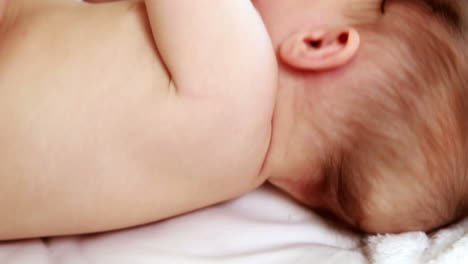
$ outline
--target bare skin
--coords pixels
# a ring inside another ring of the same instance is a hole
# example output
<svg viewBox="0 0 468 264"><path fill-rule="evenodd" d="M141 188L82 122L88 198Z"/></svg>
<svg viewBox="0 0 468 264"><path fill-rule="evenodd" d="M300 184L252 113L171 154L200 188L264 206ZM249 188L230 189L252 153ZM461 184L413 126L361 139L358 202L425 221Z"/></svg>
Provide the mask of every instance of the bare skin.
<svg viewBox="0 0 468 264"><path fill-rule="evenodd" d="M180 1L180 9L166 1L148 1L149 18L143 3L134 1L113 3L98 6L61 0L15 0L9 4L2 22L0 40L0 122L5 125L0 134L0 183L2 224L0 228L0 240L87 233L119 229L149 223L237 197L257 187L266 180L261 171L269 147L276 78L275 58L263 25L250 1L239 1L235 4L224 1L205 0L207 6L213 6L213 10L202 10L191 18L194 25L206 26L204 34L212 39L190 44L200 32L182 34L186 20L163 14L176 10L183 12L183 6L196 5L194 1ZM229 35L217 34L221 23L208 23L200 18L215 20L215 12L227 12L235 8L244 12L222 19L231 30ZM218 75L208 76L208 71L220 71ZM213 58L207 65L206 57Z"/></svg>
<svg viewBox="0 0 468 264"><path fill-rule="evenodd" d="M375 215L366 225L360 225L342 207L338 197L337 173L326 173L326 159L342 141L337 132L341 120L348 120L359 107L355 97L363 86L350 85L357 76L366 76L369 62L384 59L385 53L375 51L374 35L363 33L349 21L349 10L361 19L387 23L412 10L411 19L438 23L427 14L401 1L392 2L383 18L380 0L340 0L332 1L286 0L282 1L252 0L147 0L147 11L140 1L124 1L94 6L65 0L14 0L8 7L0 27L0 120L5 125L0 134L0 213L5 216L0 227L0 240L85 233L118 229L157 221L239 196L255 188L267 180L308 206L328 211L356 227L373 232L400 232L418 229L428 230L434 226L410 227L405 223L387 221L388 217L397 213ZM396 49L400 46L385 41L386 48ZM390 203L399 209L398 198ZM374 195L379 201L381 192Z"/></svg>

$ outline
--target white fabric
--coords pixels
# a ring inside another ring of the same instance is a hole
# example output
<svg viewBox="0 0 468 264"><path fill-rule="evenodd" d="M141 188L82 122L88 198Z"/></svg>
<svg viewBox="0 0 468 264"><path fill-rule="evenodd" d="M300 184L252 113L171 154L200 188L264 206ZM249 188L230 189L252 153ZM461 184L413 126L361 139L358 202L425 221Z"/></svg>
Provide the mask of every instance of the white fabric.
<svg viewBox="0 0 468 264"><path fill-rule="evenodd" d="M338 263L355 264L367 263L359 249L360 238L351 233L332 226L317 216L270 187L263 188L244 197L234 201L159 223L129 230L99 235L53 239L47 241L37 240L0 244L0 264L117 264L123 263L142 264L174 263L181 264L208 264L212 263L241 264L261 264L265 263L278 264L334 264Z"/></svg>
<svg viewBox="0 0 468 264"><path fill-rule="evenodd" d="M217 263L236 264L387 264L468 264L468 219L458 224L430 235L418 232L398 235L384 235L362 238L353 233L332 225L291 200L271 187L266 186L242 198L166 221L138 228L98 235L61 238L47 240L33 240L11 243L0 243L0 264L138 264L213 264Z"/></svg>
<svg viewBox="0 0 468 264"><path fill-rule="evenodd" d="M441 230L430 235L420 232L409 233L397 235L374 236L367 239L367 250L372 263L379 264L468 264L468 218L463 221L448 228Z"/></svg>

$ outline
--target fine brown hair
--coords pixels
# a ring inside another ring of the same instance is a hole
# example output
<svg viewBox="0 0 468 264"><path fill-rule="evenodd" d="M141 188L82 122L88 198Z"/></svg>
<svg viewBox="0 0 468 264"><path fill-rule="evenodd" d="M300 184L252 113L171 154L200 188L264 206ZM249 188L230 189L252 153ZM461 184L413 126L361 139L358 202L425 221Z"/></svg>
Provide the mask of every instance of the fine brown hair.
<svg viewBox="0 0 468 264"><path fill-rule="evenodd" d="M408 2L400 2L386 8L385 15L377 19L367 20L356 25L360 30L363 37L363 47L358 59L364 62L358 67L366 70L366 76L352 82L354 95L347 98L346 108L349 114L337 117L339 140L330 141L333 150L323 159L323 172L339 204L338 215L357 228L372 232L403 232L409 230L430 230L449 223L467 215L468 209L468 143L465 138L468 134L468 53L463 30L464 24L460 21L458 29L439 18L440 12L430 13ZM451 18L456 19L454 13Z"/></svg>

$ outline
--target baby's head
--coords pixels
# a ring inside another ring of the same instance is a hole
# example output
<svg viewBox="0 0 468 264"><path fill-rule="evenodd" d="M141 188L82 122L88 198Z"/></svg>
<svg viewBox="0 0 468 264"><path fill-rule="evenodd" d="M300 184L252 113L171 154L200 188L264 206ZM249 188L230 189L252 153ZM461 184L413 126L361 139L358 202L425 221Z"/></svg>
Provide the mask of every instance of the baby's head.
<svg viewBox="0 0 468 264"><path fill-rule="evenodd" d="M357 228L371 232L401 232L413 230L432 230L468 214L468 82L468 49L462 12L467 9L467 3L462 0L322 0L253 0L270 33L280 66L279 92L270 154L265 167L271 182L309 206L330 212Z"/></svg>

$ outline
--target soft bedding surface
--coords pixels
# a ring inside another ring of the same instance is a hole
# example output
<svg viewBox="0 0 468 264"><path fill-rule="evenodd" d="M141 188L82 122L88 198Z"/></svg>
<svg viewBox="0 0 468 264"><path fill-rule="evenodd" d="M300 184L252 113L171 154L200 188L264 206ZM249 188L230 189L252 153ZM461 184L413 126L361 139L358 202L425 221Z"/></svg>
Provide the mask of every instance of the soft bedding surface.
<svg viewBox="0 0 468 264"><path fill-rule="evenodd" d="M27 241L0 244L0 264L67 264L110 263L114 264L127 263L137 264L172 263L190 264L207 263L234 263L253 264L270 263L287 264L300 263L330 264L339 263L356 264L367 263L359 249L359 237L351 233L336 228L270 187L263 188L237 200L166 221L134 229L98 235Z"/></svg>
<svg viewBox="0 0 468 264"><path fill-rule="evenodd" d="M396 235L361 237L353 233L332 225L269 186L266 186L239 199L169 220L138 228L103 234L5 243L0 243L0 264L121 264L126 263L139 264L209 264L213 263L244 264L364 264L371 263L386 264L468 264L468 219L431 235L419 232Z"/></svg>

